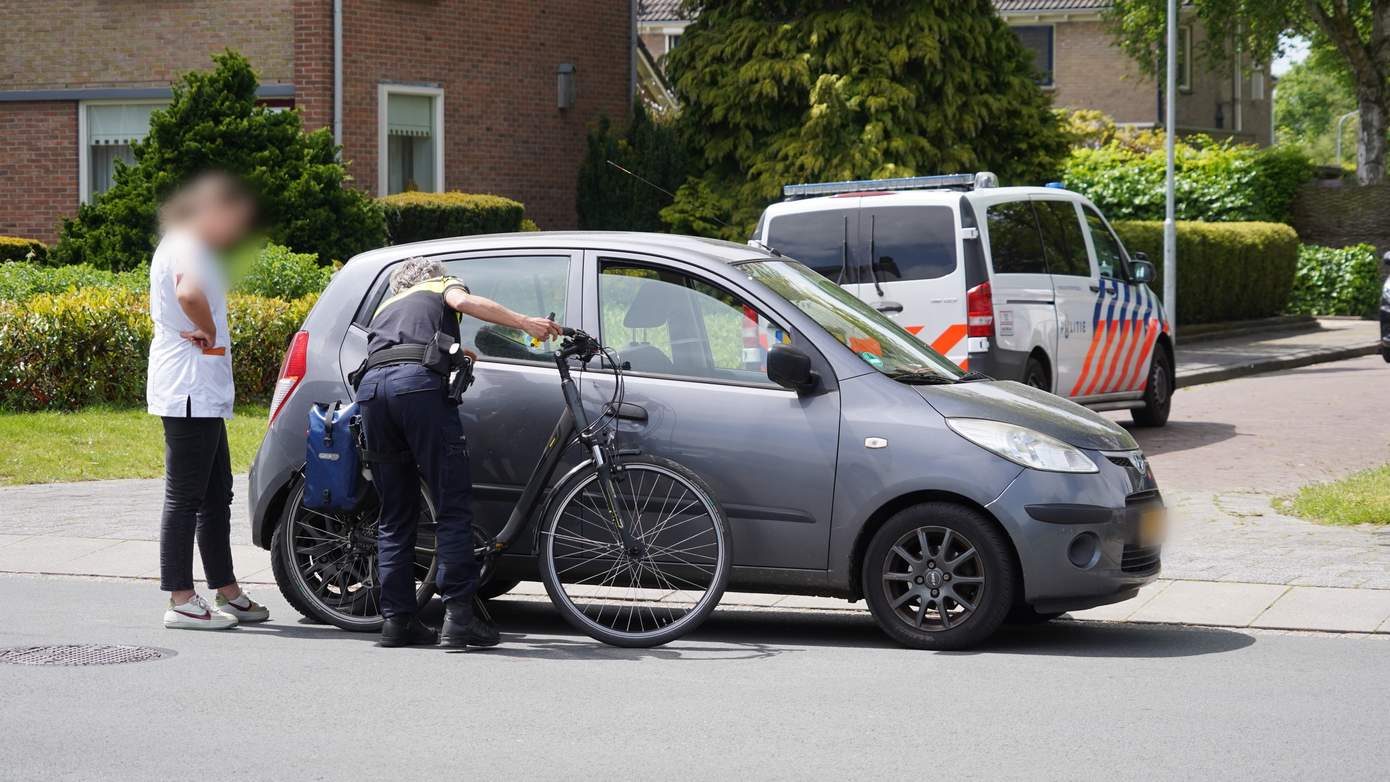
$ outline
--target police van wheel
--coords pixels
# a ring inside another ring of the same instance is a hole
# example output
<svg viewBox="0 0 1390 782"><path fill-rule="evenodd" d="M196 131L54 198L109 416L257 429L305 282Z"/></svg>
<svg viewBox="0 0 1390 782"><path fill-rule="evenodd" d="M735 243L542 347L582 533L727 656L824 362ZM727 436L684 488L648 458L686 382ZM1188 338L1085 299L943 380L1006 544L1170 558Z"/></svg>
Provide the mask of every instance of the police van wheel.
<svg viewBox="0 0 1390 782"><path fill-rule="evenodd" d="M374 488L369 488L359 508L353 512L319 512L302 507L303 481L292 489L272 542L272 569L280 592L293 608L311 620L352 631L369 632L379 631L382 625L375 544L380 503ZM433 596L436 564L434 549L434 510L427 488L422 483L416 571L418 605L422 608Z"/></svg>
<svg viewBox="0 0 1390 782"><path fill-rule="evenodd" d="M1025 368L1024 379L1025 384L1048 392L1052 391L1050 376L1046 367L1038 356L1034 355L1029 357Z"/></svg>
<svg viewBox="0 0 1390 782"><path fill-rule="evenodd" d="M1144 407L1132 409L1131 414L1133 422L1140 427L1163 427L1169 418L1173 391L1175 386L1172 360L1167 350L1158 346L1155 350L1143 396Z"/></svg>

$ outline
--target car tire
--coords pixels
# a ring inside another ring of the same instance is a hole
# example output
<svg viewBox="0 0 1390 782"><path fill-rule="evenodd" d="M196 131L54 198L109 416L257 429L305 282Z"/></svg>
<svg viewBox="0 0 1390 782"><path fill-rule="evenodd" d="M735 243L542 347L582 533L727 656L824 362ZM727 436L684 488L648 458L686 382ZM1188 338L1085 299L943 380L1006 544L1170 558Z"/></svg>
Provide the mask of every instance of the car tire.
<svg viewBox="0 0 1390 782"><path fill-rule="evenodd" d="M477 592L478 596L485 600L490 600L503 596L515 588L521 583L521 579L501 579L493 578L479 588Z"/></svg>
<svg viewBox="0 0 1390 782"><path fill-rule="evenodd" d="M1027 360L1023 377L1024 384L1037 388L1044 391L1051 392L1052 388L1051 378L1046 366L1038 356L1032 355Z"/></svg>
<svg viewBox="0 0 1390 782"><path fill-rule="evenodd" d="M1144 406L1131 410L1131 418L1136 425L1142 427L1163 427L1169 418L1173 392L1175 388L1175 377L1169 352L1161 347L1155 347L1148 378L1143 395Z"/></svg>
<svg viewBox="0 0 1390 782"><path fill-rule="evenodd" d="M1017 588L1011 545L999 526L974 509L948 502L928 502L904 509L893 515L874 535L865 552L862 567L862 589L875 620L887 635L907 647L932 650L958 650L975 646L991 636L1006 619Z"/></svg>

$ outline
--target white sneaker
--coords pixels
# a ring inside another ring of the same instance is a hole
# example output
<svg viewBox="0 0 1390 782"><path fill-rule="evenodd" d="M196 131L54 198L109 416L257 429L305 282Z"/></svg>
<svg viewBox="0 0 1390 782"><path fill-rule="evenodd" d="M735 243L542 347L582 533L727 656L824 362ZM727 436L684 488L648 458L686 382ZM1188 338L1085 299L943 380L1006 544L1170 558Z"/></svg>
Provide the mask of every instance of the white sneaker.
<svg viewBox="0 0 1390 782"><path fill-rule="evenodd" d="M232 615L241 622L261 622L269 619L269 613L267 608L253 601L244 590L238 597L232 600L227 599L219 593L215 599L217 610Z"/></svg>
<svg viewBox="0 0 1390 782"><path fill-rule="evenodd" d="M174 605L172 599L164 617L164 627L174 629L220 630L234 627L239 623L236 616L211 607L201 596L195 594L191 599L181 605Z"/></svg>

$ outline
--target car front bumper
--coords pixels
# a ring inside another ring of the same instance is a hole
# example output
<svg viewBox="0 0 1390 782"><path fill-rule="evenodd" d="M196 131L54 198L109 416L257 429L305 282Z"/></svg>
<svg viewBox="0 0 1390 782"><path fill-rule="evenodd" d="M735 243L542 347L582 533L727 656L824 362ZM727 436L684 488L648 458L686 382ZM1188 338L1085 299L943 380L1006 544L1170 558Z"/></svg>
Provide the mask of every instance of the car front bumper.
<svg viewBox="0 0 1390 782"><path fill-rule="evenodd" d="M1095 474L1066 474L1024 470L988 508L1012 534L1022 569L1024 600L1041 613L1075 610L1126 600L1159 575L1161 544L1140 537L1144 517L1164 513L1162 498L1145 461L1131 458L1138 452L1115 453L1087 452L1100 468Z"/></svg>

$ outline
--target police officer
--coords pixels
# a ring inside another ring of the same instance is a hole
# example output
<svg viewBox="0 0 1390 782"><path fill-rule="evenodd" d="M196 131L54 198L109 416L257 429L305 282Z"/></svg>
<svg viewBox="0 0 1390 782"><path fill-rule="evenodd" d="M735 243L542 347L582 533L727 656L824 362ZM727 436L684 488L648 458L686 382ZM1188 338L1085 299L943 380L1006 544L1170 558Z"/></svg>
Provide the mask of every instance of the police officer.
<svg viewBox="0 0 1390 782"><path fill-rule="evenodd" d="M549 319L520 315L493 301L473 294L438 261L415 257L402 263L390 275L391 295L379 306L371 322L365 371L359 379L356 399L362 412L369 461L382 504L378 538L379 583L384 624L380 645L390 647L438 643L444 646L495 646L500 639L496 627L473 611L480 566L473 554L470 470L463 429L454 404L448 397L449 356L459 349L458 313L526 332L536 340L560 336L560 327ZM447 611L440 636L415 617L417 606L413 580L421 476L429 488L436 511L437 587Z"/></svg>

